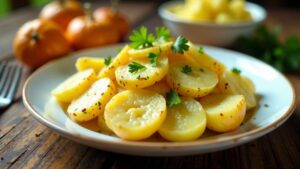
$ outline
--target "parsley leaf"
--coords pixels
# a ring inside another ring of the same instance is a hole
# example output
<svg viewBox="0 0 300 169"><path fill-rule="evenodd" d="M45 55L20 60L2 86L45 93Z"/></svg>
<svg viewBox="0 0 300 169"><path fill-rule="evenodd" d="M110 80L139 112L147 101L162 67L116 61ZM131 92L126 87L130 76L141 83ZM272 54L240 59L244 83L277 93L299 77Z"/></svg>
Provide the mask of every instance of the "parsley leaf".
<svg viewBox="0 0 300 169"><path fill-rule="evenodd" d="M232 72L238 75L242 74L241 73L241 70L235 67L231 69Z"/></svg>
<svg viewBox="0 0 300 169"><path fill-rule="evenodd" d="M169 91L166 95L167 105L170 106L176 105L181 103L181 100L177 93L173 90Z"/></svg>
<svg viewBox="0 0 300 169"><path fill-rule="evenodd" d="M170 38L170 30L165 27L157 27L155 28L156 36L156 41L159 43L165 42L169 40Z"/></svg>
<svg viewBox="0 0 300 169"><path fill-rule="evenodd" d="M112 58L113 57L109 56L108 57L104 59L104 63L107 67L108 66L111 64Z"/></svg>
<svg viewBox="0 0 300 169"><path fill-rule="evenodd" d="M154 67L158 66L157 65L157 61L159 54L155 54L151 52L148 54L148 57L150 60L151 65Z"/></svg>
<svg viewBox="0 0 300 169"><path fill-rule="evenodd" d="M133 47L135 49L151 47L153 46L154 38L152 34L151 33L147 34L148 30L145 26L142 26L139 31L133 30L132 34L129 38L129 39L131 42L131 47Z"/></svg>
<svg viewBox="0 0 300 169"><path fill-rule="evenodd" d="M244 53L248 54L257 58L271 65L280 71L285 72L298 72L300 68L300 38L295 36L288 37L285 41L281 41L279 37L280 35L280 28L275 26L272 30L265 26L261 26L249 37L240 37L236 43L236 49Z"/></svg>
<svg viewBox="0 0 300 169"><path fill-rule="evenodd" d="M187 74L191 72L192 72L192 68L190 66L186 65L182 68L181 72Z"/></svg>
<svg viewBox="0 0 300 169"><path fill-rule="evenodd" d="M204 53L204 49L201 45L198 49L198 51L201 55L202 54Z"/></svg>
<svg viewBox="0 0 300 169"><path fill-rule="evenodd" d="M129 67L129 71L130 73L134 73L142 69L143 69L147 68L145 66L141 64L136 62L133 62L128 65Z"/></svg>
<svg viewBox="0 0 300 169"><path fill-rule="evenodd" d="M189 50L188 41L186 38L181 35L178 37L177 37L176 41L174 43L171 48L175 53L178 53L183 54L185 50L186 51L188 51Z"/></svg>

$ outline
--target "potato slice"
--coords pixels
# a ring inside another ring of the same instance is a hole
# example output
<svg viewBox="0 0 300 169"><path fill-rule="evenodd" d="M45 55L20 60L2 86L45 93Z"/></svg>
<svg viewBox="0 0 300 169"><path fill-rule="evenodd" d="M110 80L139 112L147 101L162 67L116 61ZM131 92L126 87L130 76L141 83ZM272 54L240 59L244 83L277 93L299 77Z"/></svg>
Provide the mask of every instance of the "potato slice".
<svg viewBox="0 0 300 169"><path fill-rule="evenodd" d="M98 75L98 79L105 77L109 77L110 79L115 80L115 72L116 68L120 66L121 65L127 64L129 60L128 51L130 48L127 44L112 61L110 64L102 69L101 70Z"/></svg>
<svg viewBox="0 0 300 169"><path fill-rule="evenodd" d="M143 58L147 58L150 52L151 53L157 54L159 53L163 54L167 51L170 50L171 46L172 46L173 42L166 42L168 43L163 43L163 44L148 48L144 49L132 49L128 50L128 53L130 57L134 59Z"/></svg>
<svg viewBox="0 0 300 169"><path fill-rule="evenodd" d="M57 100L61 102L70 102L75 99L77 98L85 92L96 79L96 75L93 69L87 69L87 70L80 72L77 73L73 75L63 82L52 91L52 95L54 95Z"/></svg>
<svg viewBox="0 0 300 169"><path fill-rule="evenodd" d="M116 94L117 90L113 82L108 78L103 78L99 80L98 80L94 83L91 86L85 93L78 98L76 100L72 101L67 110L68 115L74 120L80 122L82 122L90 120L96 117L98 117L99 114L103 113L106 103L112 98L114 94Z"/></svg>
<svg viewBox="0 0 300 169"><path fill-rule="evenodd" d="M190 141L194 140L198 138L202 135L205 130L206 126L206 115L204 110L199 102L191 98L181 98L181 103L177 105L168 108L167 113L167 115L166 119L162 125L159 130L160 135L167 140L172 141Z"/></svg>
<svg viewBox="0 0 300 169"><path fill-rule="evenodd" d="M123 139L130 140L141 140L149 137L157 131L165 119L166 115L166 102L163 96L159 94L150 91L144 90L127 90L129 91L124 91L114 96L106 106L104 116L107 126L114 131L114 133Z"/></svg>
<svg viewBox="0 0 300 169"><path fill-rule="evenodd" d="M196 62L201 64L205 67L211 70L217 74L219 78L220 77L221 77L225 71L227 69L225 65L215 59L204 52L199 51L199 48L190 43L190 47L189 50L184 53L187 56L185 57L190 57L194 59Z"/></svg>
<svg viewBox="0 0 300 169"><path fill-rule="evenodd" d="M214 94L207 96L200 99L200 102L206 112L207 122L207 127L212 130L214 131L221 132L226 132L231 131L238 128L241 124L242 123L245 116L246 110L246 104L245 97L242 95L238 95L218 94Z"/></svg>
<svg viewBox="0 0 300 169"><path fill-rule="evenodd" d="M252 81L248 78L244 76L236 74L231 71L226 71L223 78L220 79L220 83L217 85L216 89L216 93L238 94L244 95L246 99L247 110L251 109L257 106L257 104L255 92L255 87Z"/></svg>
<svg viewBox="0 0 300 169"><path fill-rule="evenodd" d="M218 82L218 78L216 74L212 71L207 68L203 66L202 68L199 64L195 65L190 64L186 62L181 61L179 62L175 62L170 64L169 72L168 73L166 77L168 84L180 94L184 96L194 97L195 98L202 97L208 94L214 89ZM187 73L182 72L182 69L186 66L192 67L191 68L191 72Z"/></svg>
<svg viewBox="0 0 300 169"><path fill-rule="evenodd" d="M129 72L130 66L128 65L132 64L132 62L128 63L129 64L123 66L119 66L116 70L116 78L117 82L120 86L125 88L128 89L139 89L144 88L150 86L164 78L164 77L167 73L169 68L168 59L167 57L161 56L158 59L158 61L157 66L153 66L149 61L148 59L141 60L139 61L134 61L136 62L144 66L145 66L145 68L133 73Z"/></svg>
<svg viewBox="0 0 300 169"><path fill-rule="evenodd" d="M162 80L158 82L153 85L146 88L144 89L158 93L164 96L166 96L166 95L171 89L169 85L163 80Z"/></svg>
<svg viewBox="0 0 300 169"><path fill-rule="evenodd" d="M109 128L108 127L106 124L104 117L104 113L100 113L98 116L98 122L99 132L103 133L104 134L111 135L115 133Z"/></svg>
<svg viewBox="0 0 300 169"><path fill-rule="evenodd" d="M82 57L78 58L75 64L75 66L78 71L82 71L90 68L94 69L94 70L97 74L104 66L104 59L100 58L90 57Z"/></svg>

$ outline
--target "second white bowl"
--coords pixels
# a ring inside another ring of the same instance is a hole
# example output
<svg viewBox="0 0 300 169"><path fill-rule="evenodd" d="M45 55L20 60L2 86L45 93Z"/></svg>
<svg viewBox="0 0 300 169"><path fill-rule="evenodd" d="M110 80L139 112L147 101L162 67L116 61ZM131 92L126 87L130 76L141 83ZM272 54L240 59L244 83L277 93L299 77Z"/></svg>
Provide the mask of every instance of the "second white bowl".
<svg viewBox="0 0 300 169"><path fill-rule="evenodd" d="M223 24L195 22L184 20L177 17L168 9L183 3L182 1L170 1L160 6L159 10L159 14L162 19L163 23L176 35L182 35L191 41L195 43L205 44L219 46L228 46L232 44L238 37L242 36L246 36L252 33L265 19L267 15L265 9L253 3L247 2L246 4L246 8L251 14L254 20L250 22L241 23Z"/></svg>

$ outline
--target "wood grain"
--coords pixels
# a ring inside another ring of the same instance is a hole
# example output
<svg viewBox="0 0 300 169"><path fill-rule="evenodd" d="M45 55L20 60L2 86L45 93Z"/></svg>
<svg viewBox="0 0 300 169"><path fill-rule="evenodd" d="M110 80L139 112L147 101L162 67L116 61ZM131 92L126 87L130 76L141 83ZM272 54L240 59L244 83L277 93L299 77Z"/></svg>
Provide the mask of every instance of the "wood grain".
<svg viewBox="0 0 300 169"><path fill-rule="evenodd" d="M300 98L300 79L299 75L287 75L292 83L297 94L297 104L299 105L295 112L286 123L271 133L256 140L241 146L222 151L200 155L177 157L143 157L131 156L107 152L95 149L76 143L61 136L52 131L35 120L28 112L21 101L21 90L19 90L13 105L6 109L0 111L0 169L13 168L23 168L27 169L34 168L53 168L57 169L61 168L66 169L72 168L81 169L96 169L100 168L105 169L192 169L196 168L215 169L299 169L300 163ZM18 12L14 13L6 20L0 23L0 35L6 38L0 38L1 45L0 50L0 59L7 55L9 59L14 62L10 44L13 36L18 27L27 20L36 17L38 10L33 10L30 8L24 8ZM163 24L156 13L156 4L138 2L140 3L127 2L122 4L122 12L126 13L133 24L133 27L138 27L144 25L153 30L155 26ZM281 23L286 33L282 36L287 36L287 33L294 33L300 36L300 26L298 22L293 22L291 18L300 17L300 12L280 9L282 10L270 10L268 24ZM31 70L25 68L22 77L22 84L31 72ZM7 46L5 48L1 47L3 43Z"/></svg>

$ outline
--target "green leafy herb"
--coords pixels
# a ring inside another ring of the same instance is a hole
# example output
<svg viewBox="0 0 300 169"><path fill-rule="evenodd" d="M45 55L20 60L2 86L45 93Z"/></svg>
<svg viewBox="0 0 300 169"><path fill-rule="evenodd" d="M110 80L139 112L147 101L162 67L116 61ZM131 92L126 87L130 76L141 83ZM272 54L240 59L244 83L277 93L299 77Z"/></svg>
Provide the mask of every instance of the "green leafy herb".
<svg viewBox="0 0 300 169"><path fill-rule="evenodd" d="M204 53L204 49L201 45L198 49L198 52L202 54Z"/></svg>
<svg viewBox="0 0 300 169"><path fill-rule="evenodd" d="M156 29L155 27L156 37L156 41L159 43L165 42L169 40L170 38L170 30L165 27L157 27Z"/></svg>
<svg viewBox="0 0 300 169"><path fill-rule="evenodd" d="M157 61L159 54L155 54L151 52L148 54L148 57L150 60L151 65L154 67L158 66L157 65Z"/></svg>
<svg viewBox="0 0 300 169"><path fill-rule="evenodd" d="M132 34L129 38L131 42L131 47L133 47L135 49L151 47L153 46L154 38L152 34L150 32L148 35L148 29L146 27L142 26L139 31L133 30Z"/></svg>
<svg viewBox="0 0 300 169"><path fill-rule="evenodd" d="M243 52L260 59L273 66L280 71L285 72L292 72L299 71L300 67L300 39L295 36L289 36L286 40L282 42L279 40L280 28L276 26L272 31L265 26L261 26L249 37L243 37L239 38L236 44L237 50Z"/></svg>
<svg viewBox="0 0 300 169"><path fill-rule="evenodd" d="M235 67L231 69L232 72L238 75L242 74L241 73L241 70L237 68L235 68Z"/></svg>
<svg viewBox="0 0 300 169"><path fill-rule="evenodd" d="M108 57L104 59L104 63L107 67L108 66L111 64L112 58L113 57L109 56Z"/></svg>
<svg viewBox="0 0 300 169"><path fill-rule="evenodd" d="M128 65L129 67L129 71L130 73L134 73L142 69L143 69L147 68L141 64L136 62L133 62Z"/></svg>
<svg viewBox="0 0 300 169"><path fill-rule="evenodd" d="M175 53L179 53L182 54L185 52L183 51L188 51L189 49L188 40L184 37L181 35L178 37L177 37L176 41L174 43L171 48Z"/></svg>
<svg viewBox="0 0 300 169"><path fill-rule="evenodd" d="M181 100L177 93L173 90L169 91L166 95L167 105L170 106L176 105L181 103Z"/></svg>
<svg viewBox="0 0 300 169"><path fill-rule="evenodd" d="M191 72L192 72L192 68L190 66L186 65L183 67L182 68L181 72L187 74Z"/></svg>

